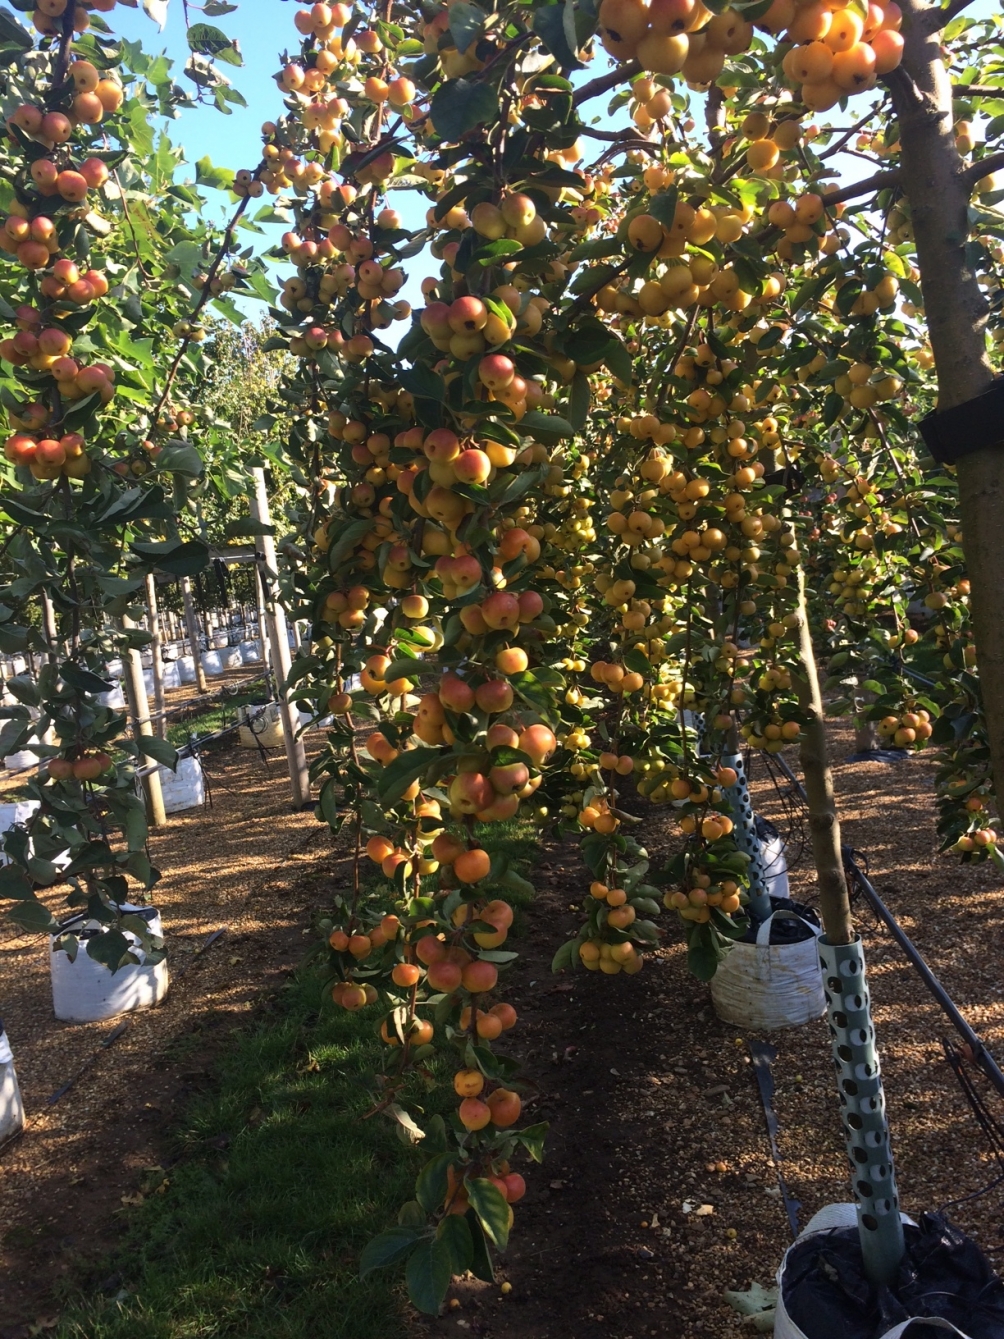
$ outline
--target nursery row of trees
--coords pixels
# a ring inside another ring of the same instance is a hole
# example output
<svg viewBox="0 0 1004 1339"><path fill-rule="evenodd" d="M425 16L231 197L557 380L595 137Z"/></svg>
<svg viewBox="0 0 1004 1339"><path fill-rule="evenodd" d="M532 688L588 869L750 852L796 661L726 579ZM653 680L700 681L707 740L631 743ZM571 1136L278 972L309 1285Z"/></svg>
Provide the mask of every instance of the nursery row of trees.
<svg viewBox="0 0 1004 1339"><path fill-rule="evenodd" d="M173 754L156 736L127 739L124 716L97 703L109 659L138 653L146 573L194 574L208 564L210 526L237 538L263 532L242 510L249 466L268 462L282 513L281 584L289 611L313 630L284 690L334 722L314 770L319 818L348 837L354 872L328 923L332 1000L349 1010L377 1004L386 1059L373 1102L431 1154L399 1223L366 1251L364 1268L404 1259L415 1304L434 1312L455 1272L491 1273L490 1248L504 1248L524 1181L512 1164L521 1149L539 1160L544 1128L523 1123L516 1064L492 1043L518 1021L503 992L512 912L503 894L525 876L488 854L485 825L519 817L582 842L583 928L556 951L555 968L636 974L672 919L683 925L692 971L708 980L735 940L770 913L742 784L742 753L800 743L827 941L854 940L826 754L818 659L832 711L852 713L893 747L938 750L941 849L999 862L992 775L1004 765L1004 635L997 612L1000 494L993 363L1002 226L994 177L1004 119L997 20L917 4L602 0L602 4L316 4L295 14L259 161L232 173L201 160L193 183L153 119L190 103L166 65L113 36L109 4L48 3L29 30L6 20L0 32L8 119L0 159L4 404L8 421L1 650L33 646L49 658L37 679L11 679L2 752L45 736L37 818L6 836L0 888L20 926L60 934L43 891L68 878L71 903L111 927L87 948L115 968L144 926L117 909L156 882L133 776L141 754L169 765ZM242 323L235 295L263 300L274 328L243 351L261 403L214 370L238 337L205 338L211 312ZM198 92L227 110L241 101L216 64L241 62L229 36L202 21L188 28ZM665 882L652 882L636 805L624 791L674 808L684 845ZM419 1127L414 1093L452 1083L458 1110ZM425 196L424 226L404 227L396 191ZM231 191L230 221L211 224L204 189ZM877 170L850 186L837 179L858 157ZM399 297L409 275L420 280L421 310ZM271 248L262 227L279 220L288 228Z"/></svg>

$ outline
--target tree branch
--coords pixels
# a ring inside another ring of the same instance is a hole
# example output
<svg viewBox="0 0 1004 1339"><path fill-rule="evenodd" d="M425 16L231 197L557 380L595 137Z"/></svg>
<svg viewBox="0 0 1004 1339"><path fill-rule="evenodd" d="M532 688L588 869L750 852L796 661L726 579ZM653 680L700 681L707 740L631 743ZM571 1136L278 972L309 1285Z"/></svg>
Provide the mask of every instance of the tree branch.
<svg viewBox="0 0 1004 1339"><path fill-rule="evenodd" d="M961 179L967 191L971 192L976 183L996 171L1004 167L1004 151L1000 151L973 163L961 173Z"/></svg>
<svg viewBox="0 0 1004 1339"><path fill-rule="evenodd" d="M994 86L972 83L974 84L952 84L953 99L961 99L967 97L987 97L1004 98L1004 86Z"/></svg>
<svg viewBox="0 0 1004 1339"><path fill-rule="evenodd" d="M577 107L583 103L610 90L619 84L633 78L641 72L642 67L636 59L620 65L605 75L596 78L585 84L573 94L573 106Z"/></svg>
<svg viewBox="0 0 1004 1339"><path fill-rule="evenodd" d="M972 0L950 0L949 4L945 7L934 6L925 9L921 17L926 32L931 33L937 32L943 28L960 13L968 7Z"/></svg>
<svg viewBox="0 0 1004 1339"><path fill-rule="evenodd" d="M867 194L898 185L900 181L900 173L898 169L895 169L876 174L871 177L837 191L823 193L824 204L828 206L846 201L861 195Z"/></svg>

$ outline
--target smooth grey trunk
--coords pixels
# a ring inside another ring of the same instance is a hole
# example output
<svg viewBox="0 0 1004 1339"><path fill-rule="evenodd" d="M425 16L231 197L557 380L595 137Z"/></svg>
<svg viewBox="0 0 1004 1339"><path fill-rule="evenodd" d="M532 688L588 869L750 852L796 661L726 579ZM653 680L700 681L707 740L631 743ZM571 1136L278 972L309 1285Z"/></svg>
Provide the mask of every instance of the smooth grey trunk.
<svg viewBox="0 0 1004 1339"><path fill-rule="evenodd" d="M811 846L819 883L821 918L827 938L833 945L852 943L854 931L847 885L841 853L841 839L826 737L825 716L807 610L804 572L799 567L799 641L801 672L793 678L800 706L809 719L803 727L800 757L808 803Z"/></svg>
<svg viewBox="0 0 1004 1339"><path fill-rule="evenodd" d="M286 683L290 673L291 663L286 616L278 594L276 549L272 535L266 534L256 538L256 565L261 587L272 667L282 716L284 740L289 769L292 799L295 806L300 807L310 802L310 787L307 760L302 739L296 735L300 719L290 703ZM265 527L271 524L268 499L263 468L257 467L252 470L253 490L250 496L251 515Z"/></svg>
<svg viewBox="0 0 1004 1339"><path fill-rule="evenodd" d="M149 705L143 673L141 652L131 647L124 654L124 682L131 715L133 736L138 741L144 736L152 736L154 731L149 712ZM166 825L166 817L159 771L155 766L152 772L142 777L142 785L146 804L147 816L150 826L156 828ZM129 629L137 626L125 615L122 620L124 628ZM138 762L142 767L147 761L141 753Z"/></svg>
<svg viewBox="0 0 1004 1339"><path fill-rule="evenodd" d="M955 146L951 82L940 52L940 27L945 18L938 10L903 0L905 50L901 67L887 78L900 128L902 190L909 201L929 335L936 365L939 409L946 410L974 398L989 389L994 377L986 345L987 304L965 252L970 230L968 212L974 173L968 172ZM1004 623L999 602L1004 581L1004 442L961 458L957 465L963 541L971 590L971 608L986 726L994 775L1004 788Z"/></svg>
<svg viewBox="0 0 1004 1339"><path fill-rule="evenodd" d="M166 738L166 729L164 675L161 634L157 603L155 577L149 572L146 578L146 592L149 629L152 639L150 646L152 661L152 668L156 717L156 732L162 738Z"/></svg>
<svg viewBox="0 0 1004 1339"><path fill-rule="evenodd" d="M192 590L190 578L184 576L181 581L186 627L195 669L197 691L201 693L208 693L208 686L205 672L201 659L200 637L194 604L192 597Z"/></svg>

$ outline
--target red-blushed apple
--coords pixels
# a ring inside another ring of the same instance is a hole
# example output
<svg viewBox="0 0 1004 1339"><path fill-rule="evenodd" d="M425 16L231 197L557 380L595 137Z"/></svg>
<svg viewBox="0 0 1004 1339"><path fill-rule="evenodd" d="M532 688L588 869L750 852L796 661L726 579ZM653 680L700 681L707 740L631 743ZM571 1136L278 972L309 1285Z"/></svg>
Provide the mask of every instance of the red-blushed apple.
<svg viewBox="0 0 1004 1339"><path fill-rule="evenodd" d="M494 790L501 795L507 795L524 787L529 779L529 770L525 764L518 762L496 765L490 769L488 776Z"/></svg>
<svg viewBox="0 0 1004 1339"><path fill-rule="evenodd" d="M503 746L514 748L518 746L519 737L516 731L503 723L497 722L489 727L486 738L486 746L490 751Z"/></svg>
<svg viewBox="0 0 1004 1339"><path fill-rule="evenodd" d="M557 741L554 734L547 726L540 724L533 724L525 729L519 737L518 748L530 757L535 766L539 767L547 757L557 746Z"/></svg>
<svg viewBox="0 0 1004 1339"><path fill-rule="evenodd" d="M461 452L452 463L456 478L459 482L482 484L488 479L492 469L492 464L487 454L477 448L470 448Z"/></svg>
<svg viewBox="0 0 1004 1339"><path fill-rule="evenodd" d="M448 710L455 712L467 712L471 710L475 703L474 691L469 684L454 674L446 674L441 681L438 690L438 695L443 706Z"/></svg>
<svg viewBox="0 0 1004 1339"><path fill-rule="evenodd" d="M487 626L493 630L512 629L518 624L520 609L517 597L508 592L497 591L485 599L480 606Z"/></svg>
<svg viewBox="0 0 1004 1339"><path fill-rule="evenodd" d="M511 708L514 698L513 688L504 680L492 680L486 681L475 690L475 698L476 704L481 711L491 715L503 713Z"/></svg>

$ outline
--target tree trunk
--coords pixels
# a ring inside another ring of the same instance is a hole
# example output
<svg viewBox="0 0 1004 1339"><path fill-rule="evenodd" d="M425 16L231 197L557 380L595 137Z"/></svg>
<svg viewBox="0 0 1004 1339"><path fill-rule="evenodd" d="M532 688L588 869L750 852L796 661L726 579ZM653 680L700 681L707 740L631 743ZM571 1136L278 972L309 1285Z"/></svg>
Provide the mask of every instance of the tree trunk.
<svg viewBox="0 0 1004 1339"><path fill-rule="evenodd" d="M954 139L951 83L941 55L938 11L920 8L911 0L903 0L905 49L902 67L887 78L900 126L902 186L910 206L929 333L937 370L939 410L946 410L975 398L989 388L994 376L986 347L987 305L965 251L969 233L968 207L971 191ZM964 456L957 465L963 540L971 589L971 609L993 772L1004 788L1004 621L999 610L1004 583L1004 443Z"/></svg>
<svg viewBox="0 0 1004 1339"><path fill-rule="evenodd" d="M191 579L185 576L182 580L182 590L184 606L185 619L195 670L197 689L199 693L208 693L208 686L205 672L201 658L200 638L196 613L192 596Z"/></svg>
<svg viewBox="0 0 1004 1339"><path fill-rule="evenodd" d="M799 567L799 635L802 672L793 679L800 705L810 719L803 729L800 756L808 802L811 845L819 882L821 917L828 942L837 945L850 944L855 937L841 850L841 840L825 731L825 717L807 611L804 574Z"/></svg>

